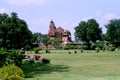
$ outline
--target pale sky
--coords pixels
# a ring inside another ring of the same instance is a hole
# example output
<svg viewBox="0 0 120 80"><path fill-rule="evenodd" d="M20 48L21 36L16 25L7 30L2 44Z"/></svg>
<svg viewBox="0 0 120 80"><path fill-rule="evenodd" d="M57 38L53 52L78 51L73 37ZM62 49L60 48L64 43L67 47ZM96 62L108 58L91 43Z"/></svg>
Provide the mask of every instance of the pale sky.
<svg viewBox="0 0 120 80"><path fill-rule="evenodd" d="M52 20L53 20L56 26L56 27L60 26L67 30L70 30L72 34L72 38L73 37L75 30L74 32L74 28L81 22L79 21L85 21L92 18L96 19L105 34L106 30L104 26L105 25L106 25L110 19L116 19L120 18L120 0L0 0L0 13L5 13L10 14L11 12L15 12L18 14L19 18L23 19L27 22L28 26L29 29L33 32L40 32L44 34L48 34L49 24L52 18Z"/></svg>

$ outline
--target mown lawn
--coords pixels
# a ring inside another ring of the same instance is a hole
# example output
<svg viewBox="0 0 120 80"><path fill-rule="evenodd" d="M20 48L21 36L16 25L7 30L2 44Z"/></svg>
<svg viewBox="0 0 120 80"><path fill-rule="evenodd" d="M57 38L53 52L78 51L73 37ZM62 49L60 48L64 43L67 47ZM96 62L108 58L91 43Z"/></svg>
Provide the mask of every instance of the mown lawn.
<svg viewBox="0 0 120 80"><path fill-rule="evenodd" d="M61 50L51 50L51 53L49 54L40 54L41 56L45 58L50 59L51 63L49 64L39 64L29 65L31 64L25 65L23 66L24 72L26 76L26 80L120 80L120 51L110 52L106 51L106 52L101 51L98 53L97 53L94 51L85 51L82 53L79 51L77 51L77 54L74 54L74 50L70 50L71 54L67 54L69 53L69 51Z"/></svg>

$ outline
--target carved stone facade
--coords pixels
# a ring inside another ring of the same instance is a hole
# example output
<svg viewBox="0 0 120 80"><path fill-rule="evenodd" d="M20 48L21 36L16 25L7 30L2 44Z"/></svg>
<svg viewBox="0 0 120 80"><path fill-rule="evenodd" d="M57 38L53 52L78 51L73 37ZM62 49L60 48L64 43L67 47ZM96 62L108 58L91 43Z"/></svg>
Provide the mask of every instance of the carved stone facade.
<svg viewBox="0 0 120 80"><path fill-rule="evenodd" d="M57 29L54 22L53 23L53 19L52 21L51 19L49 27L48 36L50 39L59 38L62 42L64 44L71 43L72 42L71 37L71 33L69 32L71 31L65 30L61 27L59 26Z"/></svg>

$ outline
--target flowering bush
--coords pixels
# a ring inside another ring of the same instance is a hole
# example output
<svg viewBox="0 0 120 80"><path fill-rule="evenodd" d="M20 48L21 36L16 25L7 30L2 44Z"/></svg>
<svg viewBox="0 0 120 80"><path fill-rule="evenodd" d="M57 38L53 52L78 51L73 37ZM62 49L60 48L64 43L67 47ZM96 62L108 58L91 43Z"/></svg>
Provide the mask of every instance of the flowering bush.
<svg viewBox="0 0 120 80"><path fill-rule="evenodd" d="M0 78L3 80L26 80L24 78L24 74L21 68L18 67L12 64L11 65L5 66L0 69Z"/></svg>

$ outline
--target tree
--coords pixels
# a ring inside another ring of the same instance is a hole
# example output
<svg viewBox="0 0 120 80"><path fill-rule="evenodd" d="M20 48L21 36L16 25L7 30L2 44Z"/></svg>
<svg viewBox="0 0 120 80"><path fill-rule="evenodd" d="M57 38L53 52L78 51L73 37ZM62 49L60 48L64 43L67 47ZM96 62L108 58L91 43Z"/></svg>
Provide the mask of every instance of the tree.
<svg viewBox="0 0 120 80"><path fill-rule="evenodd" d="M10 49L18 49L22 47L25 47L27 45L31 45L32 43L32 36L33 36L31 31L29 30L27 25L25 21L21 19L17 16L17 13L13 13L15 12L11 13L11 16L10 16L6 14L0 14L0 44L1 42L0 47L2 47Z"/></svg>
<svg viewBox="0 0 120 80"><path fill-rule="evenodd" d="M52 44L56 49L57 45L58 47L61 42L62 44L62 42L59 38L55 38L51 40L50 40Z"/></svg>
<svg viewBox="0 0 120 80"><path fill-rule="evenodd" d="M42 42L48 49L48 45L52 43L51 42L49 38L48 39L48 35L43 35L43 40Z"/></svg>
<svg viewBox="0 0 120 80"><path fill-rule="evenodd" d="M33 34L33 38L32 39L35 44L40 44L42 42L43 38L41 33L36 32L36 33Z"/></svg>
<svg viewBox="0 0 120 80"><path fill-rule="evenodd" d="M120 19L114 19L110 20L108 24L105 26L107 29L107 34L106 32L107 37L109 40L110 41L113 43L117 43L120 42Z"/></svg>
<svg viewBox="0 0 120 80"><path fill-rule="evenodd" d="M10 19L8 15L4 13L5 14L0 14L0 46L2 47L6 47L8 42L10 41L8 40L7 39L7 31L10 29L6 26L9 25L9 21Z"/></svg>
<svg viewBox="0 0 120 80"><path fill-rule="evenodd" d="M110 41L109 36L108 38L108 34L103 34L102 36L102 40L105 41Z"/></svg>
<svg viewBox="0 0 120 80"><path fill-rule="evenodd" d="M86 42L88 47L89 49L92 41L94 44L96 41L101 39L102 35L102 31L100 27L99 29L99 24L97 23L95 19L89 19L87 22L83 21L80 22L78 26L75 27L75 39L78 41Z"/></svg>

